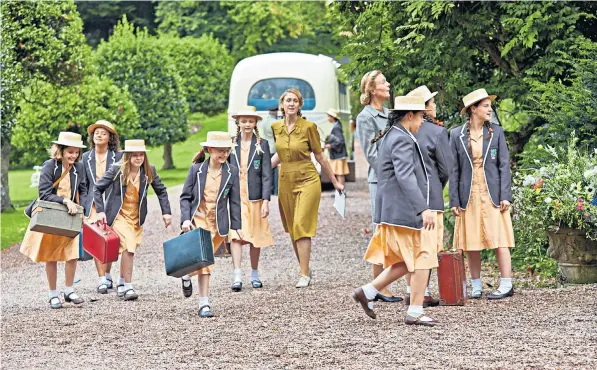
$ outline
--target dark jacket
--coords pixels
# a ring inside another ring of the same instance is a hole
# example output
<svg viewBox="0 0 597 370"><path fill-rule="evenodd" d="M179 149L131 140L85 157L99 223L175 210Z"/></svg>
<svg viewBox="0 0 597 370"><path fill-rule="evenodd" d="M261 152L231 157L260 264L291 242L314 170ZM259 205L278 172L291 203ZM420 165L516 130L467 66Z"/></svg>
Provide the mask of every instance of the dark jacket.
<svg viewBox="0 0 597 370"><path fill-rule="evenodd" d="M509 152L507 147L503 128L495 124L490 124L494 132L490 134L486 126L483 126L483 165L488 191L492 202L497 208L502 200L511 201L511 174L509 164ZM470 198L473 176L473 169L472 154L469 149L467 129L466 124L450 130L450 145L455 160L455 164L452 169L449 182L450 207L459 207L466 209Z"/></svg>
<svg viewBox="0 0 597 370"><path fill-rule="evenodd" d="M96 181L96 166L95 149L93 149L83 154L81 163L83 164L88 189L86 198L81 200L82 204L85 204L86 211L85 216L88 217L94 202L94 188ZM106 172L115 163L121 160L123 153L121 152L108 151L106 159Z"/></svg>
<svg viewBox="0 0 597 370"><path fill-rule="evenodd" d="M271 196L273 176L273 171L271 167L271 156L268 142L262 139L260 145L263 152L257 154L257 136L253 134L249 153L247 166L248 170L248 197L250 201L270 200ZM241 168L239 161L240 159L240 138L238 144L231 154L229 160L237 169Z"/></svg>
<svg viewBox="0 0 597 370"><path fill-rule="evenodd" d="M454 161L449 142L448 133L446 129L437 125L430 121L425 120L416 134L414 134L424 158L425 166L428 172L430 193L429 205L431 210L442 212L444 211L444 203L443 190L445 186L449 181L450 171L454 165Z"/></svg>
<svg viewBox="0 0 597 370"><path fill-rule="evenodd" d="M422 229L423 225L421 213L429 208L428 203L429 199L428 178L422 154L414 136L401 125L392 126L378 149L377 162L377 191L374 222L378 224L385 224L418 229Z"/></svg>
<svg viewBox="0 0 597 370"><path fill-rule="evenodd" d="M336 120L334 124L330 134L325 144L330 144L331 148L329 151L330 159L333 160L339 159L343 159L347 157L347 153L344 135L342 125L340 121Z"/></svg>
<svg viewBox="0 0 597 370"><path fill-rule="evenodd" d="M58 186L52 187L53 183L59 179L63 171L62 162L54 159L48 159L42 166L38 188L38 199L41 200L54 202L62 204L64 198L57 195L57 190ZM76 194L79 193L79 204L83 206L86 212L85 206L80 200L87 198L87 188L83 165L81 162L75 162L69 173L71 188L71 195L70 200L76 202ZM26 216L30 218L35 200L24 210Z"/></svg>
<svg viewBox="0 0 597 370"><path fill-rule="evenodd" d="M108 225L112 225L123 204L123 198L128 186L122 185L124 182L120 161L109 169L101 179L96 182L94 192L94 200L97 212L105 212ZM170 206L166 187L162 183L153 166L150 166L153 173L154 178L151 184L152 187L158 197L161 209L163 215L171 214ZM139 211L139 227L144 224L147 214L147 204L148 178L142 166L139 173L140 178L139 195L140 198ZM104 202L104 193L106 193L106 201Z"/></svg>
<svg viewBox="0 0 597 370"><path fill-rule="evenodd" d="M234 166L227 163L223 163L221 171L222 175L218 197L216 203L216 224L218 232L222 237L228 235L230 229L235 230L242 230L241 216L239 174L238 169ZM180 198L181 218L181 224L187 220L192 220L200 204L205 186L207 173L209 165L209 161L205 161L201 163L193 164L189 170Z"/></svg>

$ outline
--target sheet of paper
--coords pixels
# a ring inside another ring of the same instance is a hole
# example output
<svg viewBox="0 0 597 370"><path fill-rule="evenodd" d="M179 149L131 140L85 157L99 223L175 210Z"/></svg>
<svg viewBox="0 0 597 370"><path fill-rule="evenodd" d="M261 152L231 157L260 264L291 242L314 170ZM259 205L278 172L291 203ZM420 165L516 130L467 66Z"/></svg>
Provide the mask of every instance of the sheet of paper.
<svg viewBox="0 0 597 370"><path fill-rule="evenodd" d="M345 218L346 204L346 197L345 193L341 193L341 194L337 191L335 191L335 194L334 207L338 212L341 216L343 218Z"/></svg>

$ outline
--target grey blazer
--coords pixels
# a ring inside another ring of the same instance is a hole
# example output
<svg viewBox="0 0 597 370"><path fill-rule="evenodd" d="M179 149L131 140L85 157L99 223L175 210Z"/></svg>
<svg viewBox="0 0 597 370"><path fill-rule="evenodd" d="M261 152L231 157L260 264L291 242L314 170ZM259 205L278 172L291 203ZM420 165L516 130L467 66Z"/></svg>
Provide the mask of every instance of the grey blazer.
<svg viewBox="0 0 597 370"><path fill-rule="evenodd" d="M376 144L372 144L371 141L378 133L386 127L389 113L388 109L384 107L382 112L380 112L368 104L358 115L356 119L356 134L360 144L364 152L366 160L369 164L368 175L368 183L377 183L377 173L376 175L377 166L378 148L384 139L380 140Z"/></svg>
<svg viewBox="0 0 597 370"><path fill-rule="evenodd" d="M96 182L94 190L94 200L97 212L105 212L108 225L112 225L119 212L123 204L123 197L126 192L127 186L123 186L123 175L121 171L121 163L119 162L110 167L110 168L101 179ZM170 206L166 187L162 183L153 166L151 166L154 178L151 185L158 197L161 210L163 215L171 214ZM147 191L150 184L148 184L148 177L141 166L139 177L140 175L139 197L140 197L139 214L139 226L143 225L147 215ZM104 193L107 193L105 203L103 198Z"/></svg>
<svg viewBox="0 0 597 370"><path fill-rule="evenodd" d="M59 179L62 174L63 170L61 161L53 159L48 159L42 166L38 187L38 199L62 204L64 198L57 195L57 187L52 186L55 181ZM81 162L76 162L70 170L69 175L71 187L71 195L70 200L76 202L76 194L79 193L79 204L83 206L86 211L87 210L81 200L87 198L87 188L83 165ZM28 205L24 212L27 217L31 217L33 207L35 200Z"/></svg>
<svg viewBox="0 0 597 370"><path fill-rule="evenodd" d="M235 230L242 230L241 216L239 174L238 170L235 166L225 163L222 166L222 177L218 197L216 203L216 224L218 232L221 236L227 236L230 229ZM181 218L181 224L187 220L192 220L200 204L205 186L208 167L208 160L201 163L193 164L189 170L180 198Z"/></svg>
<svg viewBox="0 0 597 370"><path fill-rule="evenodd" d="M253 133L248 159L247 170L248 168L248 197L250 201L270 200L271 196L273 176L273 171L271 167L271 156L268 142L262 138L260 146L263 152L257 154L257 137ZM240 157L240 144L238 144L229 157L229 161L235 165L237 169L241 168L239 161Z"/></svg>
<svg viewBox="0 0 597 370"><path fill-rule="evenodd" d="M449 143L448 134L446 129L437 125L430 121L425 120L417 133L413 134L417 140L424 159L425 166L428 172L430 193L429 205L431 210L442 212L444 211L444 203L443 190L445 186L449 181L450 171L454 165L454 161Z"/></svg>
<svg viewBox="0 0 597 370"><path fill-rule="evenodd" d="M86 178L87 190L87 196L85 199L81 198L81 203L85 205L86 212L84 216L88 217L94 202L94 189L96 181L96 166L95 149L85 152L82 157L82 162ZM111 168L111 165L121 160L123 153L121 152L108 151L106 159L106 171Z"/></svg>
<svg viewBox="0 0 597 370"><path fill-rule="evenodd" d="M496 207L500 205L500 201L504 200L511 201L512 197L511 190L511 176L509 158L509 151L506 144L505 136L502 126L491 124L494 132L490 134L486 126L483 126L483 165L488 191L492 202ZM470 199L473 176L473 169L472 154L468 148L468 136L466 124L450 130L450 144L455 160L455 164L452 169L449 182L450 207L459 207L466 209Z"/></svg>
<svg viewBox="0 0 597 370"><path fill-rule="evenodd" d="M333 160L339 159L343 159L347 157L347 153L344 135L342 125L340 121L336 120L334 124L330 134L327 140L326 144L330 144L331 148L329 151L330 159Z"/></svg>
<svg viewBox="0 0 597 370"><path fill-rule="evenodd" d="M374 222L378 224L384 224L419 229L423 229L423 223L421 213L429 208L428 203L429 199L428 176L421 151L415 137L401 125L396 125L390 129L379 149L377 175L378 173L378 189L376 199Z"/></svg>

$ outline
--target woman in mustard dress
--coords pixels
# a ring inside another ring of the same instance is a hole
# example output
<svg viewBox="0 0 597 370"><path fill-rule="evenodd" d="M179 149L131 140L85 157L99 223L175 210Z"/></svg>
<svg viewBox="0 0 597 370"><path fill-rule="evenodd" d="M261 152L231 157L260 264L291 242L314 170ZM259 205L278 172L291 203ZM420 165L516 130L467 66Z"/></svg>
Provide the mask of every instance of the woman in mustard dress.
<svg viewBox="0 0 597 370"><path fill-rule="evenodd" d="M236 145L229 158L230 162L239 169L240 177L240 191L243 241L232 237L231 250L234 269L234 278L231 289L236 292L242 291L242 272L241 268L242 246L247 243L250 247L251 274L250 279L253 288L262 288L263 284L260 279L258 268L261 248L273 245L273 239L268 220L269 212L269 204L272 187L272 178L271 157L268 142L260 138L257 122L262 119L256 112L256 107L248 106L239 110L231 117L236 120L237 130L234 141Z"/></svg>
<svg viewBox="0 0 597 370"><path fill-rule="evenodd" d="M86 177L87 190L88 190L86 199L81 201L85 204L86 214L85 222L90 223L96 221L97 213L93 199L93 188L98 180L102 178L106 171L115 163L121 160L123 154L120 151L119 137L114 127L110 122L103 120L99 120L87 128L88 140L91 150L87 152L83 153L82 162ZM107 294L109 289L113 289L113 281L110 274L112 263L102 264L95 258L94 259L99 279L96 291L101 294Z"/></svg>
<svg viewBox="0 0 597 370"><path fill-rule="evenodd" d="M83 167L80 161L83 145L81 135L69 132L61 132L58 139L51 148L51 158L43 164L38 187L39 199L67 205L69 215L77 214L79 199L85 199L87 190ZM57 262L65 262L65 278L64 301L80 304L85 301L74 292L73 284L79 255L79 236L72 238L27 230L20 247L20 252L36 263L45 262L45 267L49 288L49 303L51 308L55 309L62 308L62 303L56 290L57 278ZM31 205L25 212L27 216L31 217Z"/></svg>
<svg viewBox="0 0 597 370"><path fill-rule="evenodd" d="M138 296L132 283L134 256L141 243L143 227L147 214L147 197L148 187L151 185L158 198L162 214L164 225L167 229L171 222L171 214L167 191L156 172L155 168L149 164L146 153L147 151L144 140L126 140L122 162L112 166L101 179L96 182L94 192L94 201L98 213L97 222L101 224L106 223L113 228L120 240L120 251L121 256L120 271L120 276L117 287L117 296L127 301L136 300Z"/></svg>
<svg viewBox="0 0 597 370"><path fill-rule="evenodd" d="M454 246L466 252L471 277L472 289L471 298L482 298L481 269L481 251L485 249L495 250L501 276L499 288L486 296L490 299L501 299L513 295L510 249L514 247L514 236L510 214L511 190L511 179L509 153L506 143L504 131L499 125L490 123L492 110L491 102L495 99L495 95L488 95L484 88L474 91L463 98L464 106L460 114L467 114L467 122L451 131L450 143L456 164L450 173L450 202L451 210L456 217L454 236Z"/></svg>
<svg viewBox="0 0 597 370"><path fill-rule="evenodd" d="M294 250L300 266L300 277L296 287L300 288L309 286L311 282L311 272L309 267L311 251L311 239L316 233L318 211L321 194L321 184L319 175L311 159L312 152L338 192L344 192L344 186L336 178L329 163L323 154L321 144L320 135L315 124L302 118L300 109L304 103L301 93L296 89L288 89L282 95L279 102L284 119L272 123L277 152L272 158L272 169L280 164L279 187L279 193L278 198L281 217L285 231L289 233Z"/></svg>
<svg viewBox="0 0 597 370"><path fill-rule="evenodd" d="M185 181L180 198L181 218L181 228L184 233L198 227L210 232L214 249L218 249L231 231L238 240L243 240L241 213L240 189L238 169L227 162L230 151L234 145L228 132L211 131L207 135L207 141L200 144L204 147L194 158ZM182 289L185 297L190 297L193 291L190 277L198 274L199 292L199 316L203 318L210 318L214 316L209 301L209 290L210 276L214 266L212 265L197 271L182 278ZM205 150L210 156L206 162Z"/></svg>

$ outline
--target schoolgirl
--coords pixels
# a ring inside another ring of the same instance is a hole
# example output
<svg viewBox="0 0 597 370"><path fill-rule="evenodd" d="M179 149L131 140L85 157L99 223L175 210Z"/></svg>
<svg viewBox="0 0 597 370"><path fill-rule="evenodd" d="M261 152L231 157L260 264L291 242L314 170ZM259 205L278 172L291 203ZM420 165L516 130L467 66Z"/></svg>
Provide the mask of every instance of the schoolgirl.
<svg viewBox="0 0 597 370"><path fill-rule="evenodd" d="M366 261L383 259L384 271L369 284L355 290L352 295L354 300L358 302L369 317L377 318L370 304L380 290L410 272L411 276L411 301L404 320L406 324L432 326L436 324L434 320L424 315L423 300L430 269L438 266L436 247L424 242L423 233L433 230L437 216L429 207L428 176L420 148L413 134L417 132L423 122L424 98L416 96L401 96L395 98L395 105L389 116L387 128L373 140L377 141L385 136L384 140L378 149L377 168L378 190L376 200L376 211L374 222L378 225L364 257Z"/></svg>
<svg viewBox="0 0 597 370"><path fill-rule="evenodd" d="M425 104L424 121L420 128L414 135L417 140L423 156L429 179L429 203L430 209L436 213L437 217L434 231L427 234L433 238L428 241L436 245L438 253L443 250L443 239L444 225L443 221L444 203L443 190L449 179L450 170L453 166L453 157L449 142L447 130L443 127L443 123L436 119L436 111L435 96L437 92L431 92L427 87L423 85L409 92L406 96L422 96L425 100ZM424 306L438 306L439 300L433 298L427 288L425 291ZM407 296L404 304L409 304L410 286L410 274L407 274ZM435 237L431 234L436 233Z"/></svg>
<svg viewBox="0 0 597 370"><path fill-rule="evenodd" d="M83 165L80 161L83 145L81 135L69 132L60 132L58 140L54 141L50 151L50 159L44 162L40 176L38 188L39 200L54 202L67 205L69 214L73 215L77 213L78 205L87 195ZM44 262L49 289L49 306L54 309L62 308L63 304L56 290L57 278L57 262L65 262L65 273L64 302L80 304L85 301L74 292L73 284L79 255L79 236L72 238L27 230L20 247L20 252L35 262ZM31 218L33 203L24 211L27 216Z"/></svg>
<svg viewBox="0 0 597 370"><path fill-rule="evenodd" d="M93 189L97 181L102 178L108 169L115 163L121 160L122 156L120 149L119 137L114 127L110 122L103 120L99 120L88 127L88 143L91 149L83 154L82 161L86 178L87 190L87 196L83 201L86 211L85 218L85 222L95 222L97 217L97 211L94 202L94 196ZM113 281L110 273L112 264L102 264L96 259L94 259L99 279L98 285L96 291L101 294L107 294L108 290L113 288Z"/></svg>
<svg viewBox="0 0 597 370"><path fill-rule="evenodd" d="M242 230L239 175L237 167L227 162L230 151L234 145L228 132L208 132L206 142L201 143L203 148L195 157L184 184L180 198L181 216L181 226L183 233L199 227L210 232L214 248L218 248L228 235L231 229L237 240L243 240ZM208 299L210 276L214 266L209 266L182 278L182 287L185 297L190 297L192 293L192 286L190 276L197 274L199 286L199 316L203 318L213 317L213 313ZM205 150L210 154L209 160L205 160Z"/></svg>
<svg viewBox="0 0 597 370"><path fill-rule="evenodd" d="M243 240L238 240L232 232L231 250L234 272L233 283L231 289L237 292L242 289L242 272L241 267L242 245L246 244L250 245L250 251L251 271L250 280L253 288L262 288L262 283L259 275L258 266L261 248L273 245L273 239L268 220L270 196L272 188L272 174L270 149L267 141L261 140L257 126L258 121L262 119L256 112L256 107L248 106L239 110L232 118L236 120L237 129L234 141L236 145L229 158L230 162L239 169L242 228Z"/></svg>
<svg viewBox="0 0 597 370"><path fill-rule="evenodd" d="M333 124L333 126L330 134L326 141L326 145L325 146L328 151L331 165L333 172L338 180L341 184L345 184L345 176L349 174L348 159L346 145L342 125L339 119L338 112L334 109L330 109L326 112L327 116L328 122Z"/></svg>
<svg viewBox="0 0 597 370"><path fill-rule="evenodd" d="M132 280L134 256L142 241L143 225L147 215L147 192L150 184L157 195L160 205L164 224L166 228L170 225L172 217L166 188L161 182L154 167L150 165L146 154L147 151L144 140L126 140L122 161L114 165L95 183L94 196L94 201L97 212L97 223L107 223L117 233L120 239L120 252L121 256L120 271L120 276L117 287L117 296L127 301L137 299L138 295L133 287Z"/></svg>
<svg viewBox="0 0 597 370"><path fill-rule="evenodd" d="M505 138L504 130L499 125L490 123L492 110L491 103L497 96L488 94L485 89L478 89L463 97L464 107L460 113L467 116L467 123L451 130L450 144L456 163L450 174L450 209L456 217L454 236L454 246L466 252L471 279L472 289L471 298L482 298L481 267L481 251L487 249L495 250L501 277L498 289L486 295L490 299L501 299L513 295L510 248L514 248L514 236L510 214L511 190L511 179L509 153Z"/></svg>

